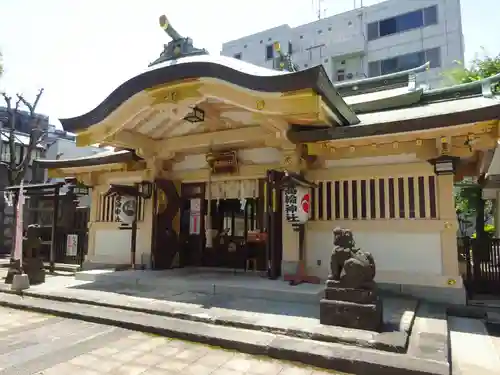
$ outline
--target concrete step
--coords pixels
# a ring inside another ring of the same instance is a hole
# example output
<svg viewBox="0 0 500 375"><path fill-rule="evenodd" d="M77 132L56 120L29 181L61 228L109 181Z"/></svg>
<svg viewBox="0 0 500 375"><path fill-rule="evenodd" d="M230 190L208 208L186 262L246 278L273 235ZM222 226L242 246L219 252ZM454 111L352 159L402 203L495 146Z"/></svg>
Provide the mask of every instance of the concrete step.
<svg viewBox="0 0 500 375"><path fill-rule="evenodd" d="M273 333L221 326L200 322L184 320L113 308L41 299L27 296L23 297L11 294L4 294L0 300L0 306L39 312L102 324L111 325L133 330L157 334L169 337L183 339L257 355L263 355L282 360L291 360L318 367L344 372L349 374L392 375L449 375L449 363L417 358L413 356L333 343L321 342Z"/></svg>
<svg viewBox="0 0 500 375"><path fill-rule="evenodd" d="M79 269L81 267L77 264L76 264L55 263L55 271L59 271L76 273ZM8 268L10 263L10 260L4 260L0 261L0 268ZM44 262L44 266L46 270L50 268L50 263L48 262Z"/></svg>
<svg viewBox="0 0 500 375"><path fill-rule="evenodd" d="M500 311L488 311L486 314L486 320L488 323L495 324L500 324Z"/></svg>

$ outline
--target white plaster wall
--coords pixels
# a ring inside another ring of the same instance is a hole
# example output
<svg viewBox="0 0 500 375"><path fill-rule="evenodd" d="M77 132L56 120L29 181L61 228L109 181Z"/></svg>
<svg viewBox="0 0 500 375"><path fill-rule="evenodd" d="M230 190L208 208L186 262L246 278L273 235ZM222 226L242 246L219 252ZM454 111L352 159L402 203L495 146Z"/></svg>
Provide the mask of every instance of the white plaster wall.
<svg viewBox="0 0 500 375"><path fill-rule="evenodd" d="M427 274L431 280L442 274L440 233L407 233L385 232L355 232L355 238L357 246L364 250L372 253L376 262L377 272L376 281L391 283L414 283L416 279L425 280ZM321 231L307 230L307 245L306 258L309 274L325 279L328 275L330 259L332 248L332 231Z"/></svg>
<svg viewBox="0 0 500 375"><path fill-rule="evenodd" d="M131 230L107 229L96 229L95 236L94 251L89 260L94 263L115 264L130 264L130 256ZM150 242L142 240L145 234L146 234L144 230L139 229L137 235L136 263L140 264L142 260L142 254L146 254L148 258L151 252L150 245L149 247Z"/></svg>

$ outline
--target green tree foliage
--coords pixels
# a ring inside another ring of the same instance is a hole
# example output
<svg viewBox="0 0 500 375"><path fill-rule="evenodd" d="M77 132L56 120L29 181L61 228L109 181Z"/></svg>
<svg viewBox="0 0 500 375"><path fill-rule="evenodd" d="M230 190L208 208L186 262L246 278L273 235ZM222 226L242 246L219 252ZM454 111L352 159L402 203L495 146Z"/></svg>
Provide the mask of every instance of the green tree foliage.
<svg viewBox="0 0 500 375"><path fill-rule="evenodd" d="M482 183L483 177L481 176L478 181L464 181L456 185L455 192L455 203L457 212L465 220L472 220L475 216L475 222L478 238L483 237L485 233L483 224L493 216L493 206L491 201L485 201L482 197ZM467 68L461 62L456 62L459 66L446 74L453 84L468 83L484 79L500 73L500 54L494 57L489 56L483 49L482 56L477 55ZM492 89L496 92L500 92L500 85L496 84Z"/></svg>
<svg viewBox="0 0 500 375"><path fill-rule="evenodd" d="M470 64L469 67L464 66L462 62L456 62L458 67L446 73L446 75L452 84L474 82L500 73L500 54L494 57L489 56L483 49L482 57L478 54ZM496 84L494 89L497 93L500 88L500 84Z"/></svg>
<svg viewBox="0 0 500 375"><path fill-rule="evenodd" d="M471 180L465 180L456 184L454 190L455 206L457 213L461 215L465 219L470 219L476 216L480 207L478 207L482 198L482 188L480 184ZM486 201L484 209L484 220L487 221L493 216L493 206L491 201Z"/></svg>

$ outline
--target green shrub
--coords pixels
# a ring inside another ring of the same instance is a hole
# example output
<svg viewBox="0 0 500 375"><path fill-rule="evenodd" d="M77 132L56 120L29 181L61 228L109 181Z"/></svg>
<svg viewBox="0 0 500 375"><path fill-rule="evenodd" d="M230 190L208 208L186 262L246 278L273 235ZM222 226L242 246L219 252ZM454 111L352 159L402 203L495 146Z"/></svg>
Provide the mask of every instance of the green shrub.
<svg viewBox="0 0 500 375"><path fill-rule="evenodd" d="M486 224L484 227L484 231L489 237L493 237L495 234L495 226L491 224ZM477 236L477 234L475 232L472 236L472 238L476 238Z"/></svg>

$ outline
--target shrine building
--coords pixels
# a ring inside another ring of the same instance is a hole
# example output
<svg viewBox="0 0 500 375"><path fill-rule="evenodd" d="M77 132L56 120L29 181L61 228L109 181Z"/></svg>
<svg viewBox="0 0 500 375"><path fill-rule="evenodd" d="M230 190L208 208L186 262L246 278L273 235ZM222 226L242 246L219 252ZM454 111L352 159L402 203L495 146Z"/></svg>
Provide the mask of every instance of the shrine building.
<svg viewBox="0 0 500 375"><path fill-rule="evenodd" d="M456 235L458 226L452 190L456 180L485 173L499 138L500 99L491 90L500 77L430 91L415 85L416 75L429 65L393 74L333 84L321 65L300 71L270 70L228 57L210 55L192 46L190 39L179 36L163 18L162 26L173 39L156 62L114 90L102 103L86 114L60 120L65 131L76 133L78 146L98 144L116 147L114 151L68 160L38 160L51 177L76 177L90 189L92 198L85 268L127 265L157 269L181 267L219 267L233 269L255 269L282 283L300 273L305 282L321 282L328 277L334 227L351 228L358 247L373 254L377 269L376 280L381 288L444 302L465 303L465 291L459 269Z"/></svg>

